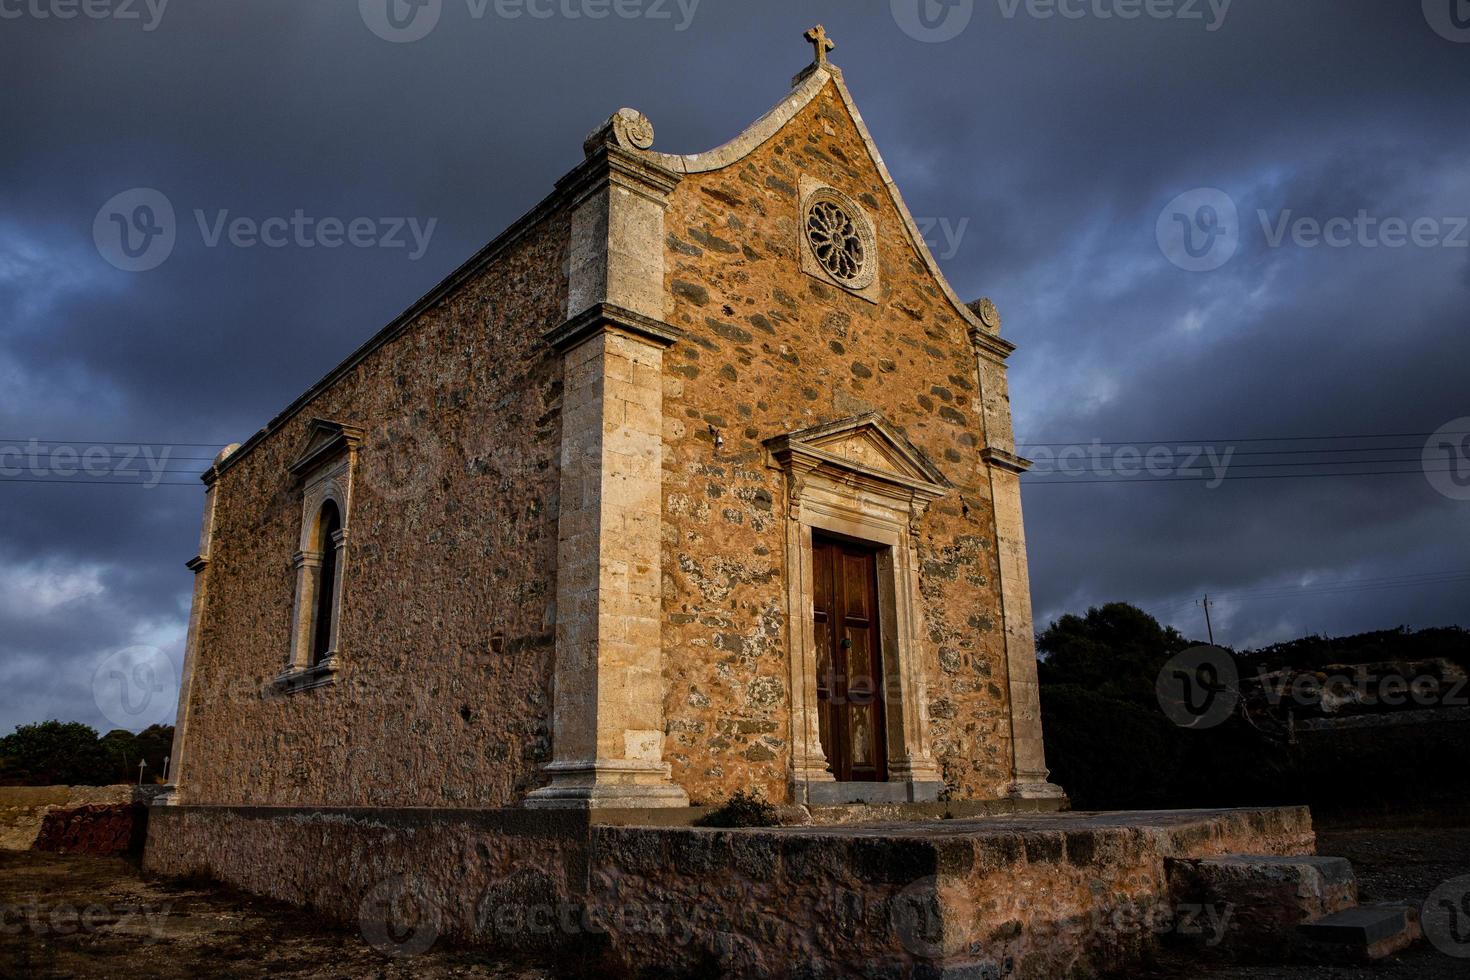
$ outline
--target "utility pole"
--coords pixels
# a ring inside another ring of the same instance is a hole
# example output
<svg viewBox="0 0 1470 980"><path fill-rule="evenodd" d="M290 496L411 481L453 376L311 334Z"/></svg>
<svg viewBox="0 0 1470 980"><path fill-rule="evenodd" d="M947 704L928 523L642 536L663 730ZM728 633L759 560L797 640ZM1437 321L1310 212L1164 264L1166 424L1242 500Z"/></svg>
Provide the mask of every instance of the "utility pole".
<svg viewBox="0 0 1470 980"><path fill-rule="evenodd" d="M1214 640L1210 614L1210 610L1212 601L1207 594L1196 603L1203 607L1207 626L1207 630L1210 646L1214 645Z"/></svg>
<svg viewBox="0 0 1470 980"><path fill-rule="evenodd" d="M139 767L139 776L138 785L143 785L143 773L147 766L146 759L140 760Z"/></svg>

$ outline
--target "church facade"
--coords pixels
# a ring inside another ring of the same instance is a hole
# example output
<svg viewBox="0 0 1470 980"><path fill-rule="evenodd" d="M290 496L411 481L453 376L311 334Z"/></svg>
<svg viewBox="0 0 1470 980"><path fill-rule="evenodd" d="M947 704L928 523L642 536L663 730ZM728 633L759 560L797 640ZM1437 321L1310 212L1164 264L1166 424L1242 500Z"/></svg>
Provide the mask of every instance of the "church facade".
<svg viewBox="0 0 1470 980"><path fill-rule="evenodd" d="M585 141L584 159L549 196L242 445L226 450L205 475L205 508L174 754L175 803L199 807L649 808L711 804L750 789L779 804L1061 798L1044 765L1019 478L1028 464L1014 453L1000 317L989 300L964 303L941 275L817 31L817 59L779 105L724 147L690 156L656 152L648 119L624 108Z"/></svg>

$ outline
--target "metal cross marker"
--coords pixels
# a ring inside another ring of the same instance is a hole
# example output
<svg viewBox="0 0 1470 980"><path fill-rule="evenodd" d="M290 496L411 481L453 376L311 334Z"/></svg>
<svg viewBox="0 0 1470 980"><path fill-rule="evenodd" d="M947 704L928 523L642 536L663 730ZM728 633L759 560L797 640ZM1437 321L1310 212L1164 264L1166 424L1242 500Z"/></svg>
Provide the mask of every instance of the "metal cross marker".
<svg viewBox="0 0 1470 980"><path fill-rule="evenodd" d="M827 54L835 48L835 43L830 40L823 25L819 24L813 28L807 31L803 37L814 46L817 65L822 66L827 65Z"/></svg>

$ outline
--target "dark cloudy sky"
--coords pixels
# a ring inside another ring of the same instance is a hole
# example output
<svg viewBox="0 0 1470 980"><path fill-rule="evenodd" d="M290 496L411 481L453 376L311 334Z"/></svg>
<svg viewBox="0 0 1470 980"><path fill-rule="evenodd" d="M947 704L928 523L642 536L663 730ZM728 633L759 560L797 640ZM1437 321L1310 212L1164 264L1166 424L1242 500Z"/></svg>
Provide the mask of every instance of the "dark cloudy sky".
<svg viewBox="0 0 1470 980"><path fill-rule="evenodd" d="M1200 635L1199 593L1218 592L1217 639L1242 646L1304 634L1469 622L1467 527L1470 494L1445 473L1421 473L1421 454L1470 467L1470 450L1431 432L1470 430L1470 231L1470 5L1461 0L1064 1L1061 6L1001 0L769 0L432 0L405 29L424 38L398 43L380 0L254 0L236 3L91 2L114 16L65 18L67 0L0 0L0 491L0 728L51 717L133 727L173 712L96 700L111 671L139 664L137 647L180 661L202 495L193 476L220 445L242 439L544 194L580 157L581 137L622 104L647 112L666 151L702 151L731 137L777 101L810 55L800 32L822 20L868 123L958 293L995 298L1018 350L1011 373L1017 427L1032 456L1098 440L1155 452L1155 469L1122 484L1110 450L1078 476L1036 474L1025 498L1038 623L1103 600L1128 599ZM293 216L359 219L365 241L412 217L428 245L332 248L231 243L228 222ZM31 439L105 449L116 466L135 442L171 449L163 486L142 477L71 476L66 452L17 457ZM161 226L160 196L174 212L172 251L150 271L132 271L119 236ZM1204 441L1232 461L1219 486L1172 473ZM1324 245L1299 220L1357 219Z"/></svg>

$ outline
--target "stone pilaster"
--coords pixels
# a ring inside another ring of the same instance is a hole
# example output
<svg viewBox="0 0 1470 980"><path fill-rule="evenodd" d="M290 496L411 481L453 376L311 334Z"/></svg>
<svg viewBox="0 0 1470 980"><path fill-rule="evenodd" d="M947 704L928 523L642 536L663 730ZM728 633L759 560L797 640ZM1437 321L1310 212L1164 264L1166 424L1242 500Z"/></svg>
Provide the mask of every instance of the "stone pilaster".
<svg viewBox="0 0 1470 980"><path fill-rule="evenodd" d="M333 533L329 546L334 549L333 578L332 583L323 583L323 587L331 588L333 597L328 648L323 659L330 659L337 655L339 644L339 634L346 560L347 528L340 528Z"/></svg>
<svg viewBox="0 0 1470 980"><path fill-rule="evenodd" d="M324 586L320 581L320 571L323 561L322 552L300 551L293 557L296 573L295 603L292 620L293 628L290 661L287 667L288 671L303 671L310 667L315 627L315 617L313 613L317 604L318 588Z"/></svg>
<svg viewBox="0 0 1470 980"><path fill-rule="evenodd" d="M186 564L194 574L191 608L188 622L174 733L169 759L169 784L164 793L155 799L158 804L180 803L186 791L185 777L194 675L198 657L202 627L208 599L209 568L215 524L215 516L218 487L219 464L239 446L235 444L228 447L219 454L208 472L204 475L205 495L198 554Z"/></svg>
<svg viewBox="0 0 1470 980"><path fill-rule="evenodd" d="M1027 799L1064 797L1064 790L1048 781L1042 730L1034 632L1019 476L1030 468L1030 462L1016 455L1005 362L1015 346L998 337L999 317L990 301L979 301L977 314L992 330L972 330L971 338L976 350L980 396L986 443L982 456L994 508L1001 605L1011 717L1012 779L1009 796Z"/></svg>
<svg viewBox="0 0 1470 980"><path fill-rule="evenodd" d="M572 202L567 321L547 338L564 359L552 762L545 768L552 782L528 796L527 806L588 808L688 806L687 794L670 780L670 767L664 760L661 539L663 435L663 352L676 339L675 330L662 322L664 297L664 209L678 175L636 159L621 146L644 125L623 111L588 140L586 163L566 179Z"/></svg>

